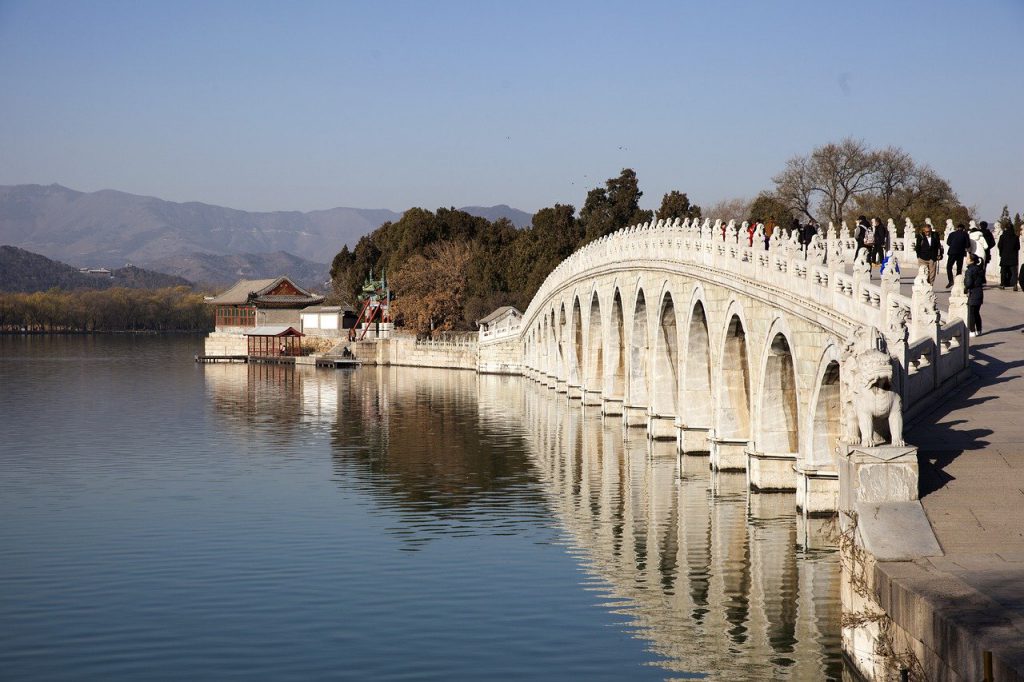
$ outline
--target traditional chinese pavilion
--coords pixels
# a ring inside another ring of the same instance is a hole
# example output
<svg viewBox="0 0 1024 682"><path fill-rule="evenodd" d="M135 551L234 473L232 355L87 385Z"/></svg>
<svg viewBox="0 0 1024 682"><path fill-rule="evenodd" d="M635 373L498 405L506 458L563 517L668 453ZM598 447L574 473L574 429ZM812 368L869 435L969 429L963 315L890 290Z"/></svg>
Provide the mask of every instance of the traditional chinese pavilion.
<svg viewBox="0 0 1024 682"><path fill-rule="evenodd" d="M216 311L215 323L217 332L244 333L255 326L300 328L300 311L308 306L322 304L324 297L310 292L300 287L287 277L283 276L272 279L241 280L220 295L208 299L207 303L214 306Z"/></svg>
<svg viewBox="0 0 1024 682"><path fill-rule="evenodd" d="M246 332L247 342L247 352L248 356L267 357L289 357L301 355L301 338L304 334L289 326L257 326Z"/></svg>

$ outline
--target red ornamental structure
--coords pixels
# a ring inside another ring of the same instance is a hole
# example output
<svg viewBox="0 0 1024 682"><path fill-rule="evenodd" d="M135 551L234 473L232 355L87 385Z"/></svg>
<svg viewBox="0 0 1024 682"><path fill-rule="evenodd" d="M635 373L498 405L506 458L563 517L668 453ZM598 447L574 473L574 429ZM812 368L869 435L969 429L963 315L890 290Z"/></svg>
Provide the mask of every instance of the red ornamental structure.
<svg viewBox="0 0 1024 682"><path fill-rule="evenodd" d="M390 308L391 296L386 277L383 271L379 280L374 279L371 270L362 287L362 292L359 297L359 316L355 324L349 333L349 340L363 340L372 323L391 323Z"/></svg>

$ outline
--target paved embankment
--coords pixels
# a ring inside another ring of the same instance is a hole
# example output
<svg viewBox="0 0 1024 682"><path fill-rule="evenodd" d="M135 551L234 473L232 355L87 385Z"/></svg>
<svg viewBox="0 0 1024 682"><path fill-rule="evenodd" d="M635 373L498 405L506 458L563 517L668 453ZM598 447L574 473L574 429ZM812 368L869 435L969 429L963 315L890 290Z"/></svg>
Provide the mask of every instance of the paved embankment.
<svg viewBox="0 0 1024 682"><path fill-rule="evenodd" d="M992 287L986 290L982 311L985 333L972 341L971 353L977 379L964 385L934 410L918 418L906 431L907 441L919 447L922 503L945 556L902 563L878 563L875 584L881 603L897 625L939 656L924 666L929 679L982 680L984 652L991 652L995 680L1024 680L1024 333L1024 293ZM939 289L942 308L945 303L945 289Z"/></svg>

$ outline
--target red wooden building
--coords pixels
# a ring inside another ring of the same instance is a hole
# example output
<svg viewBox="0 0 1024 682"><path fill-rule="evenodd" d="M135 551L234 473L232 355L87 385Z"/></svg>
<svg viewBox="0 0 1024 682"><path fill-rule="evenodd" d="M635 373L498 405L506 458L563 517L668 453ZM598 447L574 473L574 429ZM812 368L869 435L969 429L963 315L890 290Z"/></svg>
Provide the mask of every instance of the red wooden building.
<svg viewBox="0 0 1024 682"><path fill-rule="evenodd" d="M246 333L248 328L263 326L277 326L300 327L299 311L308 306L322 304L324 297L310 292L298 286L287 277L283 276L272 279L252 280L241 280L226 291L208 300L208 304L215 306L215 325L218 332Z"/></svg>

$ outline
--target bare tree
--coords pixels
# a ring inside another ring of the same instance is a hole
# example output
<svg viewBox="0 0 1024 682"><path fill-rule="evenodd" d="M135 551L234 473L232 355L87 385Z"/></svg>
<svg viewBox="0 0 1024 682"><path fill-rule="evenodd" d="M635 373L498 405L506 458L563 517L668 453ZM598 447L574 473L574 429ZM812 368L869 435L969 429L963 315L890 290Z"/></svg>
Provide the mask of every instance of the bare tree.
<svg viewBox="0 0 1024 682"><path fill-rule="evenodd" d="M854 196L877 189L877 154L871 151L863 141L846 138L837 144L831 143L815 149L810 156L810 176L818 191L823 195L821 205L829 220L837 224L842 222L847 204Z"/></svg>
<svg viewBox="0 0 1024 682"><path fill-rule="evenodd" d="M808 156L795 156L787 161L785 169L773 178L775 185L774 196L785 204L794 215L813 218L816 209L837 225L843 221L852 202L861 213L897 219L909 217L916 223L927 217L964 216L968 211L959 202L949 183L927 166L917 164L910 155L897 146L875 151L862 141L847 138L838 143L831 143L815 148Z"/></svg>
<svg viewBox="0 0 1024 682"><path fill-rule="evenodd" d="M797 156L788 160L784 171L773 178L776 188L773 195L787 206L791 213L812 219L815 217L811 211L816 192L821 192L820 184L813 175L814 171L812 158L803 156Z"/></svg>
<svg viewBox="0 0 1024 682"><path fill-rule="evenodd" d="M720 219L727 220L734 219L742 221L749 215L750 211L751 200L741 197L736 197L721 200L710 206L704 215L712 219Z"/></svg>
<svg viewBox="0 0 1024 682"><path fill-rule="evenodd" d="M931 171L926 167L918 168L908 153L897 147L890 147L875 153L875 174L882 215L889 217L902 214L910 204L905 200L913 193L911 187L922 178L922 174ZM904 204L897 208L896 203Z"/></svg>

